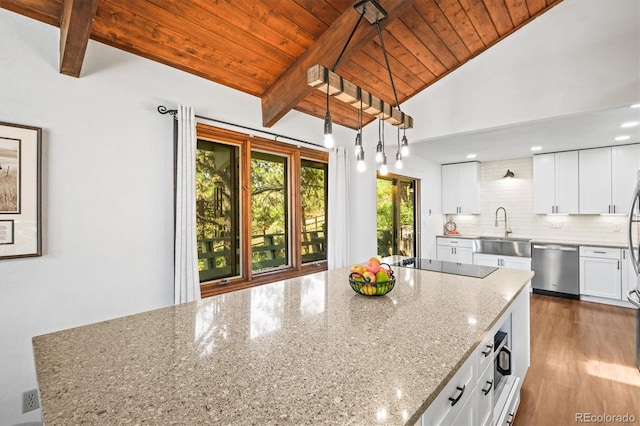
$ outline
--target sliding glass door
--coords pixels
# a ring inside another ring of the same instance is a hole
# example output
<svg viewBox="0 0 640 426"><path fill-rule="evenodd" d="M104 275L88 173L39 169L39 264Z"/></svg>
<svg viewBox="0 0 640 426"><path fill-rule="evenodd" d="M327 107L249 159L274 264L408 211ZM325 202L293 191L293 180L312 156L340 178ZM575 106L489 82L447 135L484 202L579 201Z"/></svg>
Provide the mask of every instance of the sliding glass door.
<svg viewBox="0 0 640 426"><path fill-rule="evenodd" d="M416 256L417 214L417 188L419 184L418 180L395 175L388 175L384 177L378 175L377 182L377 250L379 256L400 255L412 257Z"/></svg>

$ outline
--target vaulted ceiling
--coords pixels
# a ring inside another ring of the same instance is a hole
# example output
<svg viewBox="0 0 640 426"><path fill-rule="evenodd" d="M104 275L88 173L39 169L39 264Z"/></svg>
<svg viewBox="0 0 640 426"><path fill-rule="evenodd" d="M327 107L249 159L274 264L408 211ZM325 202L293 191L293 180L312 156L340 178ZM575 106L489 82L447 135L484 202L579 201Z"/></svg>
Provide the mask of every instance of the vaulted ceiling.
<svg viewBox="0 0 640 426"><path fill-rule="evenodd" d="M331 69L360 17L351 0L0 0L1 7L61 28L60 71L66 74L80 76L84 54L89 38L261 98L264 125L269 128L293 108L317 117L325 116L326 97L307 85L306 71L317 63ZM380 23L399 102L402 103L562 1L557 0L377 0L388 14ZM363 19L338 65L336 73L390 104L395 105L394 95L375 26ZM332 98L331 113L334 122L352 128L357 128L357 109ZM370 122L375 118L366 114L363 121Z"/></svg>

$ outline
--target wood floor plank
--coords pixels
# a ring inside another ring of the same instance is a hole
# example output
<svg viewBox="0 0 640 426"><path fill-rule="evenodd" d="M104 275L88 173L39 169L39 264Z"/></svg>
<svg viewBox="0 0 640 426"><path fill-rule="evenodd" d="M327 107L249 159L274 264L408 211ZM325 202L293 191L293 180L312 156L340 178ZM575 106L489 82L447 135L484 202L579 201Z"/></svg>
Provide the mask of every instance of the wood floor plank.
<svg viewBox="0 0 640 426"><path fill-rule="evenodd" d="M514 422L515 426L538 425L579 425L576 415L582 413L613 416L629 414L635 416L635 424L640 423L640 373L636 364L636 310L534 294L531 299L531 365L522 387L520 406Z"/></svg>

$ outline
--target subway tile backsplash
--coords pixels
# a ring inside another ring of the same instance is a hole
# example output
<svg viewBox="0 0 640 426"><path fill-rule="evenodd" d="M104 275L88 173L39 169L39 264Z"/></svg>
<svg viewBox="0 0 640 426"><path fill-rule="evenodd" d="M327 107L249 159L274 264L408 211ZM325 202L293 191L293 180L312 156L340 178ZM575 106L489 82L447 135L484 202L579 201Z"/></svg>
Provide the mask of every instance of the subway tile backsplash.
<svg viewBox="0 0 640 426"><path fill-rule="evenodd" d="M504 236L504 216L501 210L498 216L498 227L495 227L495 212L498 207L504 207L507 212L509 226L512 230L511 237L525 237L610 242L626 242L626 217L622 215L537 215L533 213L533 158L521 158L509 160L481 163L481 215L447 215L444 220L453 217L461 234L496 236ZM516 176L510 179L502 179L509 168Z"/></svg>

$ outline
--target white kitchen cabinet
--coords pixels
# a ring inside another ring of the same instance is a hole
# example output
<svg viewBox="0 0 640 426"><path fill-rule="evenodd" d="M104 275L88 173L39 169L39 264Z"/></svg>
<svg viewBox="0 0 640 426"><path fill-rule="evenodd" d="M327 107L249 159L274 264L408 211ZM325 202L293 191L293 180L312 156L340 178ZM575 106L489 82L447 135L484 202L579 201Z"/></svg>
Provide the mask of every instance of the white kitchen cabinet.
<svg viewBox="0 0 640 426"><path fill-rule="evenodd" d="M629 212L631 199L637 180L637 173L640 168L640 144L617 146L612 147L612 202L614 213L621 214L626 214Z"/></svg>
<svg viewBox="0 0 640 426"><path fill-rule="evenodd" d="M474 264L486 266L503 267L508 269L531 270L531 258L524 257L495 255L480 253L475 253L473 257Z"/></svg>
<svg viewBox="0 0 640 426"><path fill-rule="evenodd" d="M449 425L454 424L454 419L466 409L472 409L475 413L474 406L466 406L468 401L476 399L475 390L476 385L475 352L460 368L434 400L428 409L422 417L422 426L445 425ZM472 422L463 424L475 424L475 418Z"/></svg>
<svg viewBox="0 0 640 426"><path fill-rule="evenodd" d="M492 363L486 367L483 373L479 376L476 393L477 407L477 421L469 422L460 422L455 424L477 424L483 426L492 424L492 413L494 389L493 390L494 380L494 367ZM493 352L490 358L493 361Z"/></svg>
<svg viewBox="0 0 640 426"><path fill-rule="evenodd" d="M585 295L613 299L621 300L621 266L620 249L582 246L580 250L580 293Z"/></svg>
<svg viewBox="0 0 640 426"><path fill-rule="evenodd" d="M624 214L628 212L631 195L637 181L637 172L640 167L640 144L583 150L579 150L579 198L581 214Z"/></svg>
<svg viewBox="0 0 640 426"><path fill-rule="evenodd" d="M622 256L621 277L621 300L627 302L627 295L628 291L636 288L638 279L632 264L628 249L623 249L621 252ZM637 250L635 250L636 254L637 257Z"/></svg>
<svg viewBox="0 0 640 426"><path fill-rule="evenodd" d="M577 214L579 210L578 190L579 186L578 159L578 151L571 151L567 152L535 155L533 159L534 205L534 214L551 214L555 213L568 214Z"/></svg>
<svg viewBox="0 0 640 426"><path fill-rule="evenodd" d="M508 309L488 332L481 342L432 402L416 425L428 426L443 425L480 425L511 424L519 404L521 385L527 373L530 361L530 332L529 283L516 298ZM494 335L499 329L510 334L512 354L512 375L508 376L505 386L506 391L499 394L497 402L494 388L494 360L495 354L493 345Z"/></svg>
<svg viewBox="0 0 640 426"><path fill-rule="evenodd" d="M442 212L445 214L480 214L480 168L478 162L468 162L466 163L460 163L443 165L441 169L442 177Z"/></svg>
<svg viewBox="0 0 640 426"><path fill-rule="evenodd" d="M458 263L473 264L473 241L470 239L448 238L437 238L437 260Z"/></svg>

